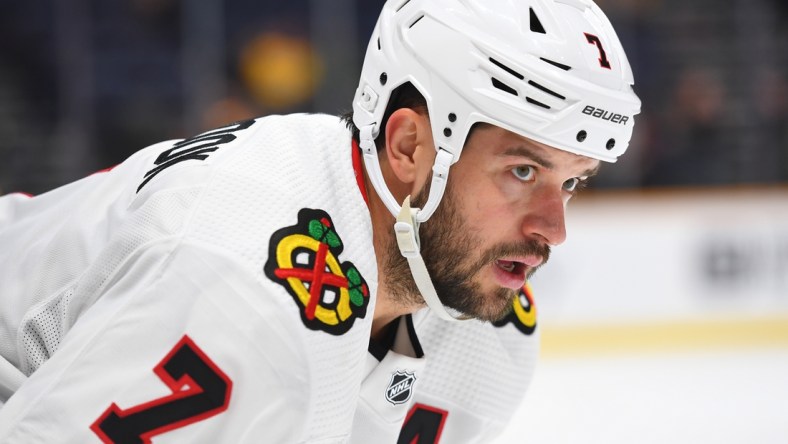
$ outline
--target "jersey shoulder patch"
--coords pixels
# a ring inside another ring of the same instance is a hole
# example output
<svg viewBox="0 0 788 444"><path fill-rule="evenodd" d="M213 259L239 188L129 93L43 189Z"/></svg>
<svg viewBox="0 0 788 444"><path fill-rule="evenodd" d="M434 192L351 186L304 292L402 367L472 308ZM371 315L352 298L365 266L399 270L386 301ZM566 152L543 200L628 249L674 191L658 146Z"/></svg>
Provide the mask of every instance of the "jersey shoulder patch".
<svg viewBox="0 0 788 444"><path fill-rule="evenodd" d="M309 329L322 331L340 336L350 330L356 319L365 317L370 295L367 283L355 265L351 261L339 262L344 247L341 239L330 216L323 210L306 208L299 211L297 224L276 231L269 241L269 257L263 269L267 277L284 288L298 306L303 323Z"/></svg>
<svg viewBox="0 0 788 444"><path fill-rule="evenodd" d="M537 311L533 301L533 292L530 284L526 283L521 289L517 297L514 298L511 312L506 316L500 320L492 324L497 327L503 327L511 323L521 332L526 335L532 335L536 329L537 325L536 315Z"/></svg>

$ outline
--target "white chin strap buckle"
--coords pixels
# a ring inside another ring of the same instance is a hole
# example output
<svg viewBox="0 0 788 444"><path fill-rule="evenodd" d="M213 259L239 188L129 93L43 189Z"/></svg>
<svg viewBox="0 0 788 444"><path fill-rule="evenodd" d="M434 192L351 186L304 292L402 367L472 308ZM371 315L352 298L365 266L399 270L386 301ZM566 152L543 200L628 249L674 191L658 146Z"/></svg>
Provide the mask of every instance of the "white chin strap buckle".
<svg viewBox="0 0 788 444"><path fill-rule="evenodd" d="M410 208L410 196L407 196L403 203L394 226L397 242L401 253L407 260L414 280L428 307L440 318L449 321L455 321L466 320L471 318L443 305L438 296L420 252L420 248L418 236L418 223L415 217L418 212L417 208Z"/></svg>
<svg viewBox="0 0 788 444"><path fill-rule="evenodd" d="M420 249L418 235L418 223L414 218L419 209L411 209L410 204L410 196L408 196L403 203L397 218L394 228L399 248L402 255L407 258L412 258L420 255Z"/></svg>

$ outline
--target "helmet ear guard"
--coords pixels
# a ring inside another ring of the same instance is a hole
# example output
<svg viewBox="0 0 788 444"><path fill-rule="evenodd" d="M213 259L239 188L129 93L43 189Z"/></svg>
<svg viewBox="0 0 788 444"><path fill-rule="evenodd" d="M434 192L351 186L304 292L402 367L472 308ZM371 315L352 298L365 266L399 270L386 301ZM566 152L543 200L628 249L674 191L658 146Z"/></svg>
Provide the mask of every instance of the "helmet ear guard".
<svg viewBox="0 0 788 444"><path fill-rule="evenodd" d="M459 160L464 144L473 125L480 122L491 124L552 147L603 161L613 162L627 149L640 103L632 88L633 76L624 51L608 19L591 0L388 0L381 13L369 44L353 106L353 120L359 131L368 175L378 194L394 217L401 216L402 207L387 188L380 169L374 142L380 133L383 117L395 88L409 81L423 96L427 105L433 138L437 152L429 197L423 209L412 209L411 225L414 238L404 243L418 246L418 224L429 219L441 201L451 165ZM418 276L410 259L421 261L421 255L401 250L408 258L414 278L424 294L421 281L430 277ZM438 307L429 306L444 318Z"/></svg>

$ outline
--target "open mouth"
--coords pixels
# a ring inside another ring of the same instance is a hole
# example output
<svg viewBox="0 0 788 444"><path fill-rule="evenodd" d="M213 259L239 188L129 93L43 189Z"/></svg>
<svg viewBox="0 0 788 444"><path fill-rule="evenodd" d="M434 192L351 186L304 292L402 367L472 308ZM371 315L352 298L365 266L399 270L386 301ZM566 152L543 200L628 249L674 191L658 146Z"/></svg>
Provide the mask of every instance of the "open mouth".
<svg viewBox="0 0 788 444"><path fill-rule="evenodd" d="M495 260L493 268L498 285L507 288L518 290L522 288L530 273L542 264L544 257L537 255L527 255L525 256L513 256L502 258Z"/></svg>
<svg viewBox="0 0 788 444"><path fill-rule="evenodd" d="M497 281L501 286L512 289L517 289L522 288L525 283L526 277L526 273L529 267L524 263L516 261L499 259L495 261L495 273Z"/></svg>

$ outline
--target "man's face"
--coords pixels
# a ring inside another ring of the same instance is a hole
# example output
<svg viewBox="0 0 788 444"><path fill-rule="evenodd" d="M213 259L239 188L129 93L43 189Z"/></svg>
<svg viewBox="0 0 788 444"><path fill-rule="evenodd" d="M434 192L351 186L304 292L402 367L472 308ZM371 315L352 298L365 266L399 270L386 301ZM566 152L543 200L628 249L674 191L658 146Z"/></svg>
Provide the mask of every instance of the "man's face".
<svg viewBox="0 0 788 444"><path fill-rule="evenodd" d="M550 246L562 243L565 239L564 211L569 200L588 177L596 173L599 161L552 148L491 125L481 125L471 132L459 162L452 167L446 192L436 212L420 229L421 252L437 292L445 305L482 320L496 320L507 314L524 281L549 258ZM400 290L419 295L406 264L397 252L389 265ZM427 190L423 190L414 198L414 206L421 206L427 199Z"/></svg>

